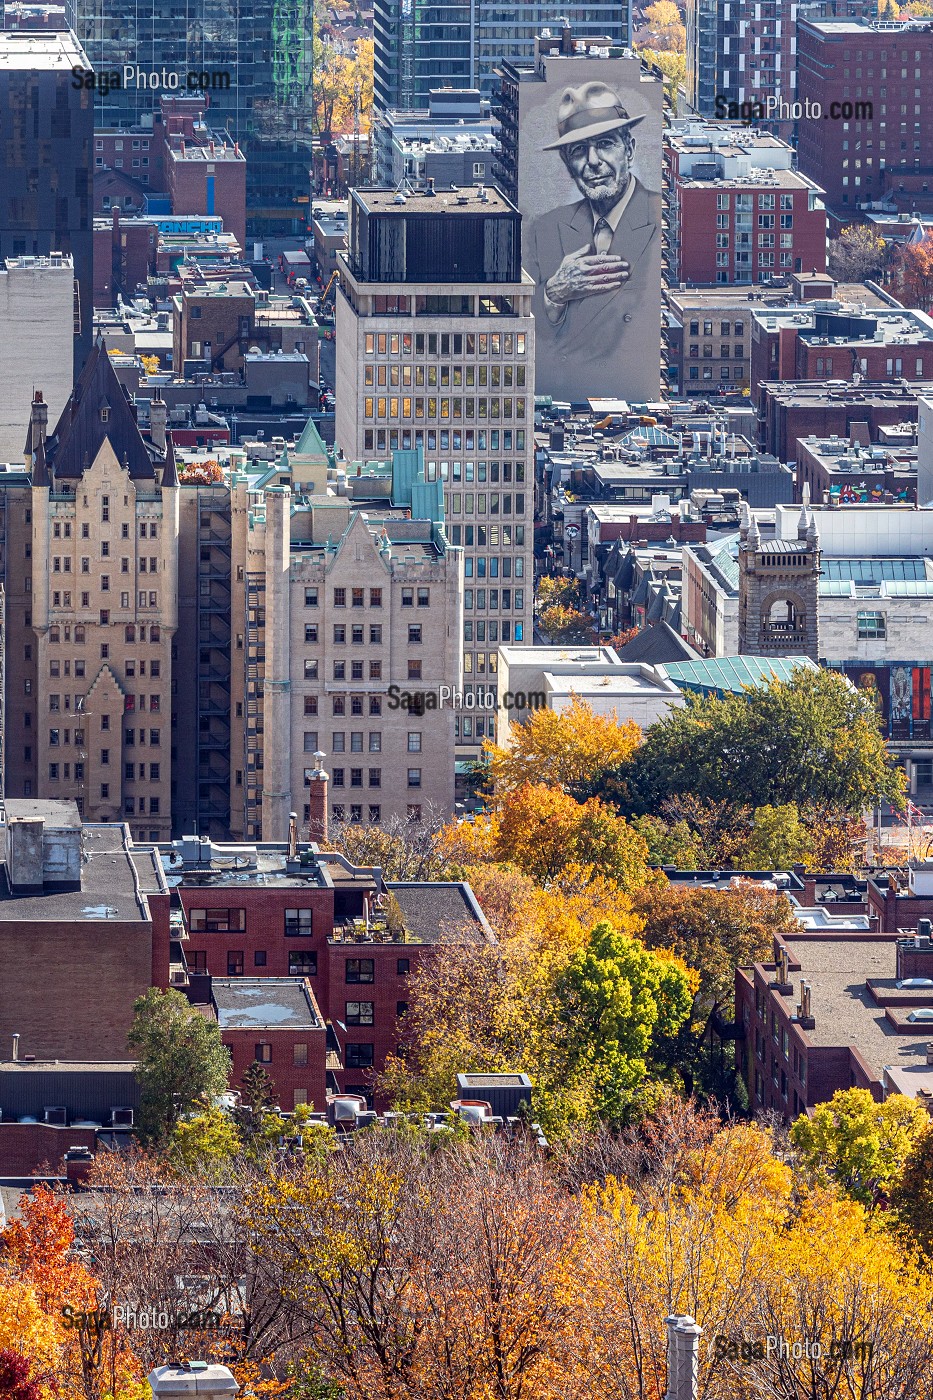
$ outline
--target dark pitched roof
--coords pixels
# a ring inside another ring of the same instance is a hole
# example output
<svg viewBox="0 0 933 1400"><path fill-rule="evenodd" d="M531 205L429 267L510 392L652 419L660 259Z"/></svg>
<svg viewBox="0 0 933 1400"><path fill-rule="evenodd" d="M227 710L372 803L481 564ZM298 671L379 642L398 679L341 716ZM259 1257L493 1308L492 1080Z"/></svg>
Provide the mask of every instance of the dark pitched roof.
<svg viewBox="0 0 933 1400"><path fill-rule="evenodd" d="M171 433L166 433L166 440L165 463L161 480L162 487L177 487L179 483L178 479L173 445Z"/></svg>
<svg viewBox="0 0 933 1400"><path fill-rule="evenodd" d="M154 476L152 460L140 432L127 396L117 378L103 342L98 340L92 350L52 435L46 442L46 456L55 478L79 478L95 459L104 441L108 440L121 466L126 466L132 480L152 480ZM109 410L106 421L101 420L103 409Z"/></svg>
<svg viewBox="0 0 933 1400"><path fill-rule="evenodd" d="M45 450L42 438L37 436L36 446L32 456L32 483L33 487L48 488L51 484L47 466Z"/></svg>
<svg viewBox="0 0 933 1400"><path fill-rule="evenodd" d="M640 662L652 665L696 660L700 655L664 621L640 631L633 639L618 650L617 654L622 662Z"/></svg>

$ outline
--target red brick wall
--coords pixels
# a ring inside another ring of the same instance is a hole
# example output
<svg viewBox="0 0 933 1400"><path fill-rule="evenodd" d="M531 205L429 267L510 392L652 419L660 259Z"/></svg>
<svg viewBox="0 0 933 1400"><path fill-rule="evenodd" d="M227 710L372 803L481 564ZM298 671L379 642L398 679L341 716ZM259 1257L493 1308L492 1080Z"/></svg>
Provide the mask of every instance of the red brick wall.
<svg viewBox="0 0 933 1400"><path fill-rule="evenodd" d="M323 1028L319 1030L294 1031L278 1030L223 1030L222 1042L229 1047L233 1056L232 1087L239 1087L246 1071L256 1058L256 1047L263 1041L271 1048L271 1061L262 1065L274 1083L280 1107L288 1113L295 1105L295 1090L305 1090L308 1104L322 1112L326 1105L326 1033ZM303 1067L294 1065L294 1045L305 1045L307 1049L307 1065Z"/></svg>
<svg viewBox="0 0 933 1400"><path fill-rule="evenodd" d="M31 1176L44 1163L48 1164L53 1174L58 1172L65 1154L70 1148L80 1146L94 1151L96 1147L96 1133L94 1129L63 1127L41 1124L0 1123L0 1176L17 1177Z"/></svg>
<svg viewBox="0 0 933 1400"><path fill-rule="evenodd" d="M228 973L228 952L242 951L244 955L243 973L248 976L288 976L290 951L313 952L317 954L318 974L310 979L323 1010L321 994L327 960L327 941L333 929L333 891L314 887L279 890L260 888L249 889L230 887L222 889L183 889L179 892L189 925L189 940L186 946L186 957L190 968L196 965L198 952L206 957L207 969L214 976L226 977ZM245 908L245 932L192 932L190 925L191 908ZM310 937L284 935L286 908L312 909L312 933ZM256 965L255 952L266 953L266 965Z"/></svg>
<svg viewBox="0 0 933 1400"><path fill-rule="evenodd" d="M423 945L401 944L332 944L328 949L328 976L321 1010L334 1022L340 1021L348 1025L346 1031L335 1025L345 1067L337 1076L340 1089L371 1082L372 1070L347 1067L345 1048L347 1042L374 1045L374 1068L381 1069L389 1052L398 1049L398 1003L408 1001L408 975L398 973L398 959L408 958L412 973L427 951ZM368 984L347 984L346 979L346 961L350 958L371 958L374 963L374 981ZM354 1026L346 1023L346 1004L350 1001L372 1001L374 1009L373 1026ZM377 1098L376 1107L383 1107L384 1103Z"/></svg>

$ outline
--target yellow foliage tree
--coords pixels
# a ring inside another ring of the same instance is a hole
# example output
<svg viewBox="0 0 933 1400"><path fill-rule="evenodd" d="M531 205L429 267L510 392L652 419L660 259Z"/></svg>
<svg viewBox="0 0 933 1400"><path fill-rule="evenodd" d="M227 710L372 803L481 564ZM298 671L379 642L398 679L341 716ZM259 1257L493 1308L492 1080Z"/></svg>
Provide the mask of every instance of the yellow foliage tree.
<svg viewBox="0 0 933 1400"><path fill-rule="evenodd" d="M617 722L614 717L598 714L589 704L575 696L564 711L556 711L546 708L536 709L524 723L511 727L509 747L487 742L484 751L488 759L491 781L497 801L524 783L544 783L563 790L586 788L595 783L601 773L628 761L641 742L641 730L634 721Z"/></svg>

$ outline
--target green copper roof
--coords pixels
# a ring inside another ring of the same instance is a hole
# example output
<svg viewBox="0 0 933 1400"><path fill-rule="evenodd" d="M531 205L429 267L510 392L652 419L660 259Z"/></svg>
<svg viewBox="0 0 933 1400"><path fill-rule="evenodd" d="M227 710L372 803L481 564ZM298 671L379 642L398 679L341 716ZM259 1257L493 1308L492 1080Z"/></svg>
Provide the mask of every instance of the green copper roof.
<svg viewBox="0 0 933 1400"><path fill-rule="evenodd" d="M804 668L817 670L815 663L808 657L767 658L752 656L733 656L667 664L659 669L682 690L702 694L714 692L721 697L728 693L741 693L744 686L762 684L773 678L783 681L790 680L795 669Z"/></svg>
<svg viewBox="0 0 933 1400"><path fill-rule="evenodd" d="M313 419L309 418L294 448L294 455L317 457L327 462L331 462L331 456L327 447L324 443Z"/></svg>

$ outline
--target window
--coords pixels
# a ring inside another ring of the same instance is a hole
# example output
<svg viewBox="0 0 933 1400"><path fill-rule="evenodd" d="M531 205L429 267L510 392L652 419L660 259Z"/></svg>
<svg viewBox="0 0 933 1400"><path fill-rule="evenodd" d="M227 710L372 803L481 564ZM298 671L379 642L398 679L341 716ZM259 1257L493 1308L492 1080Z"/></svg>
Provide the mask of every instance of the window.
<svg viewBox="0 0 933 1400"><path fill-rule="evenodd" d="M886 619L884 613L878 612L858 611L857 616L857 635L859 639L884 639L886 635Z"/></svg>
<svg viewBox="0 0 933 1400"><path fill-rule="evenodd" d="M410 587L406 587L401 589L401 606L406 607L410 607L414 606L414 590Z"/></svg>
<svg viewBox="0 0 933 1400"><path fill-rule="evenodd" d="M370 984L374 982L374 959L368 958L347 958L345 966L345 980L347 984L361 984L366 983Z"/></svg>
<svg viewBox="0 0 933 1400"><path fill-rule="evenodd" d="M312 932L312 910L308 908L285 909L285 936L310 936Z"/></svg>
<svg viewBox="0 0 933 1400"><path fill-rule="evenodd" d="M406 957L397 959L397 974L401 976L407 975L410 971L410 959Z"/></svg>
<svg viewBox="0 0 933 1400"><path fill-rule="evenodd" d="M269 1043L264 1041L255 1044L255 1061L264 1064L272 1063L272 1048Z"/></svg>
<svg viewBox="0 0 933 1400"><path fill-rule="evenodd" d="M290 976L313 976L317 974L317 956L316 952L289 950L289 958L288 967Z"/></svg>
<svg viewBox="0 0 933 1400"><path fill-rule="evenodd" d="M413 753L420 753L422 750L422 735L419 730L418 732L408 732L408 752Z"/></svg>
<svg viewBox="0 0 933 1400"><path fill-rule="evenodd" d="M318 588L305 588L305 607L314 607L318 606Z"/></svg>
<svg viewBox="0 0 933 1400"><path fill-rule="evenodd" d="M370 588L370 606L374 608L380 608L382 605L382 588Z"/></svg>
<svg viewBox="0 0 933 1400"><path fill-rule="evenodd" d="M254 953L254 967L263 967L267 965L267 954L265 950L256 950Z"/></svg>
<svg viewBox="0 0 933 1400"><path fill-rule="evenodd" d="M420 624L410 624L408 627L408 642L412 645L422 643L422 628Z"/></svg>
<svg viewBox="0 0 933 1400"><path fill-rule="evenodd" d="M374 1047L372 1043L355 1043L347 1042L345 1049L345 1062L347 1068L358 1068L371 1067L374 1062Z"/></svg>
<svg viewBox="0 0 933 1400"><path fill-rule="evenodd" d="M421 784L421 768L408 768L408 788L420 788Z"/></svg>
<svg viewBox="0 0 933 1400"><path fill-rule="evenodd" d="M335 607L346 607L346 588L334 588L333 602Z"/></svg>
<svg viewBox="0 0 933 1400"><path fill-rule="evenodd" d="M430 591L428 587L419 587L417 590L417 602L419 607L425 607L429 606L430 596Z"/></svg>
<svg viewBox="0 0 933 1400"><path fill-rule="evenodd" d="M409 680L420 680L422 677L422 662L420 658L417 659L409 659L407 663L407 675Z"/></svg>
<svg viewBox="0 0 933 1400"><path fill-rule="evenodd" d="M396 1010L397 1018L402 1018L407 1014L408 1008L408 1003L405 1001L397 1001Z"/></svg>
<svg viewBox="0 0 933 1400"><path fill-rule="evenodd" d="M358 1001L348 1002L346 1004L346 1024L351 1025L364 1025L371 1026L374 1022L374 1003L369 1001L362 1002Z"/></svg>
<svg viewBox="0 0 933 1400"><path fill-rule="evenodd" d="M189 916L189 928L191 932L245 931L245 909L239 908L214 907L206 909L191 909Z"/></svg>
<svg viewBox="0 0 933 1400"><path fill-rule="evenodd" d="M242 950L228 951L227 956L227 976L242 976L244 969L244 955Z"/></svg>

